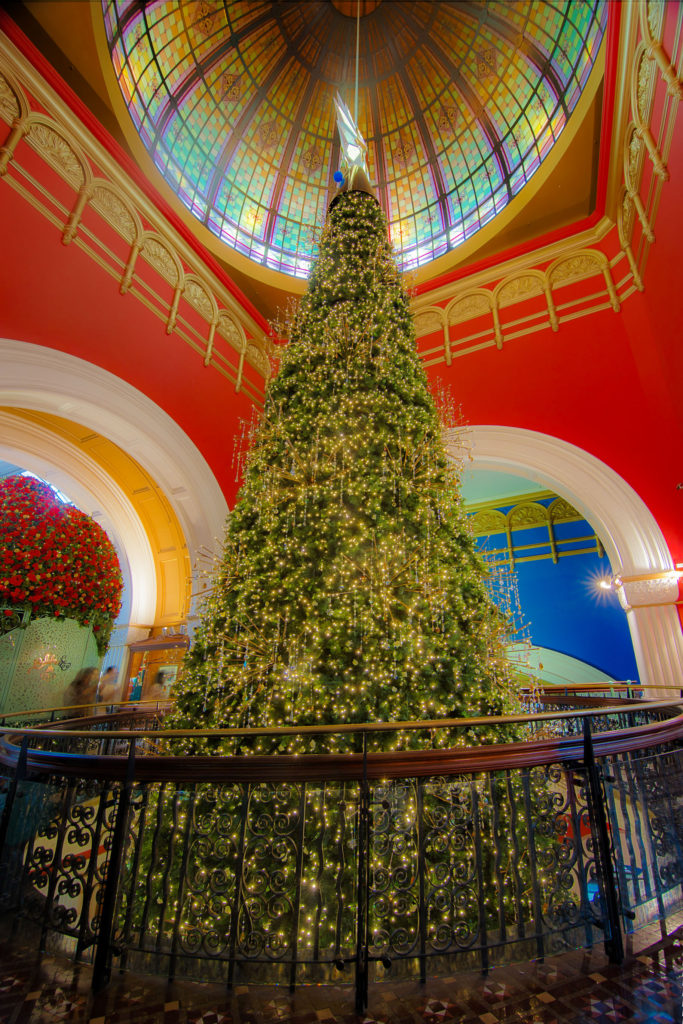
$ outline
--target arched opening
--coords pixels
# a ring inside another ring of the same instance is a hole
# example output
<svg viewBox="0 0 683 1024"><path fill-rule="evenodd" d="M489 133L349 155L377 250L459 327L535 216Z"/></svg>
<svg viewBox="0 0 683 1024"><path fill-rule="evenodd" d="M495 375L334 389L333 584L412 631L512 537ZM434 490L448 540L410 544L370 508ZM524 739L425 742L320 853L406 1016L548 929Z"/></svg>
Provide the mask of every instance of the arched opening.
<svg viewBox="0 0 683 1024"><path fill-rule="evenodd" d="M96 518L108 532L117 549L127 585L127 595L115 641L119 647L147 636L152 627L172 626L192 616L198 592L192 585L192 568L200 556L216 548L216 537L221 535L227 505L214 477L200 453L174 421L148 398L118 378L82 360L38 346L4 340L0 344L5 372L0 389L0 457L43 477L63 490L79 507Z"/></svg>
<svg viewBox="0 0 683 1024"><path fill-rule="evenodd" d="M605 548L622 604L626 608L641 682L655 696L658 686L676 683L683 658L683 637L675 604L678 594L678 576L662 531L644 502L628 483L606 464L589 453L559 438L520 428L489 425L477 425L450 431L447 440L454 458L461 458L464 448L477 466L526 477L566 498L595 529Z"/></svg>

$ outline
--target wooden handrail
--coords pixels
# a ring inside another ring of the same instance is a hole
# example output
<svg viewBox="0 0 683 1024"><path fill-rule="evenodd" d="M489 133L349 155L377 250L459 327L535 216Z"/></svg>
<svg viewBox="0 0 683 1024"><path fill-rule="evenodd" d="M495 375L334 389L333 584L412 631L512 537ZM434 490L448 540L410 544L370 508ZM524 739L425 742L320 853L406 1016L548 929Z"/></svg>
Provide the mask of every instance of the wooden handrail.
<svg viewBox="0 0 683 1024"><path fill-rule="evenodd" d="M545 696L560 695L567 692L574 694L587 693L594 691L607 691L616 693L648 689L637 681L606 682L553 684L540 682L535 686L523 686L519 692L526 694L541 693ZM32 714L41 715L90 708L102 708L102 702L67 706L61 705L15 712L0 713L0 717L3 721ZM171 697L154 700L139 699L134 701L121 701L107 702L107 707L114 707L121 711L143 708L145 705L156 706L160 705L167 706L175 703ZM679 695L683 690L683 684L658 684L657 690L671 690Z"/></svg>
<svg viewBox="0 0 683 1024"><path fill-rule="evenodd" d="M170 699L165 699L110 702L99 702L77 705L61 705L52 707L32 709L16 712L0 713L0 720L4 720L32 715L40 716L57 712L78 711L85 709L100 709L100 713L104 707L113 707L121 711L131 711L140 709L149 710L143 706L148 704L151 708L161 705L165 707L173 703Z"/></svg>
<svg viewBox="0 0 683 1024"><path fill-rule="evenodd" d="M200 738L319 735L335 734L414 731L447 728L469 728L473 726L508 725L551 721L573 717L600 716L621 713L627 707L629 713L639 710L656 711L671 708L683 708L683 699L676 700L644 701L639 700L605 705L603 701L588 709L495 716L463 717L413 721L350 723L315 725L228 728L224 729L169 729L148 731L133 729L98 731L63 727L76 720L54 722L43 728L24 726L0 726L0 733L53 737L56 731L65 736L100 738L138 738L149 737L159 739L162 734L164 738ZM84 724L99 724L112 718L99 715L82 720Z"/></svg>
<svg viewBox="0 0 683 1024"><path fill-rule="evenodd" d="M599 691L607 691L615 693L647 689L641 684L636 682L628 683L624 682L566 683L551 684L540 681L535 685L525 685L521 687L521 693L535 693L570 692L575 693ZM661 688L680 690L681 686L667 686Z"/></svg>
<svg viewBox="0 0 683 1024"><path fill-rule="evenodd" d="M458 748L372 752L365 759L361 754L191 755L184 756L140 755L135 762L135 778L140 781L204 782L313 781L335 780L360 781L366 772L368 778L375 779L466 774L580 760L583 755L583 738L578 735L504 744L492 744ZM81 755L28 749L27 769L32 774L61 774L121 781L126 777L127 755ZM673 718L637 727L592 734L596 758L683 740L683 712ZM409 728L462 725L541 721L619 713L620 708L576 712L570 716L558 713L478 719L456 719L434 723L377 723L340 729L333 727L306 727L307 733L405 731ZM103 740L150 737L157 740L184 736L205 737L262 735L304 734L304 729L285 728L278 730L209 730L200 732L187 730L147 731L121 730L101 733L84 730L60 731L60 735L88 737ZM0 763L10 767L15 763L19 748L7 740L9 735L54 736L54 730L6 729L0 743ZM629 713L642 709L652 710L683 706L681 701L629 705Z"/></svg>

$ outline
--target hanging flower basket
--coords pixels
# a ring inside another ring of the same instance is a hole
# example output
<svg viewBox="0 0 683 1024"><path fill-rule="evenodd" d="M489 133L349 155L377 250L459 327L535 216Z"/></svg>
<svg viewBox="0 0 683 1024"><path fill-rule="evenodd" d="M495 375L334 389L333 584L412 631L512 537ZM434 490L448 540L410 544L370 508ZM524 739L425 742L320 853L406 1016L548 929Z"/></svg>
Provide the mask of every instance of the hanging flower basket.
<svg viewBox="0 0 683 1024"><path fill-rule="evenodd" d="M115 550L105 532L93 519L74 507L60 502L49 486L33 478L14 476L0 482L0 604L29 607L31 619L42 617L70 619L92 629L100 656L105 653L114 623L121 606L122 578Z"/></svg>

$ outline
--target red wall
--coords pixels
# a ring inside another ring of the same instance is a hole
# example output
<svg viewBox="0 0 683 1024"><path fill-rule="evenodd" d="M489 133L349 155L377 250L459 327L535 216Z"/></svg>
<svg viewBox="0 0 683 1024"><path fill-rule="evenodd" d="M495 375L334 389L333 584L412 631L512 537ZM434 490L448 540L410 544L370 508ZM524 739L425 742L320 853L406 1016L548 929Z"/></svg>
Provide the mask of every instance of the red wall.
<svg viewBox="0 0 683 1024"><path fill-rule="evenodd" d="M683 133L679 119L668 164L672 181L664 185L656 221L656 242L648 254L644 293L627 297L619 314L607 310L560 325L559 333L543 330L504 344L502 351L491 348L455 359L450 369L443 365L430 369L431 379L446 378L468 421L474 424L507 424L549 433L581 447L610 465L640 494L663 529L675 561L683 561L683 490L675 489L683 477L679 464L683 437L678 406L683 367L681 350L679 258L683 169ZM2 226L3 275L0 279L0 334L55 348L92 361L139 388L169 413L202 451L231 504L234 498L233 438L242 420L251 417L251 402L215 369L204 368L201 357L175 334L167 335L164 324L131 295L120 296L117 283L75 245L62 246L59 230L0 179L0 215Z"/></svg>
<svg viewBox="0 0 683 1024"><path fill-rule="evenodd" d="M117 282L73 242L67 247L62 244L59 231L0 178L0 222L2 226L3 269L0 278L0 336L47 346L86 359L132 384L164 409L193 440L211 467L230 504L234 496L233 439L242 419L251 418L251 402L214 368L204 368L202 357L176 334L166 335L165 324L132 295L120 295Z"/></svg>
<svg viewBox="0 0 683 1024"><path fill-rule="evenodd" d="M581 447L616 470L643 498L664 531L675 559L683 561L683 532L680 512L683 495L674 489L681 472L671 454L681 450L681 430L672 401L667 365L648 315L645 297L629 298L618 315L608 310L561 325L557 335L548 330L507 342L500 351L491 348L454 360L450 368L443 365L431 369L430 378L447 380L454 400L461 404L466 423L508 425L543 432Z"/></svg>
<svg viewBox="0 0 683 1024"><path fill-rule="evenodd" d="M562 324L556 334L547 329L505 343L501 352L492 347L454 359L450 369L443 364L430 369L431 380L446 379L455 401L461 403L465 420L473 424L513 425L550 434L577 445L607 463L633 487L649 507L665 535L675 563L683 563L683 423L680 412L683 383L683 331L681 327L681 231L683 224L683 124L679 111L667 160L670 180L662 184L659 200L653 199L659 190L650 159L646 155L640 193L648 209L654 209L655 244L645 248L644 291L626 297L618 314L607 310ZM667 134L657 128L668 103L665 85L657 74L652 120L656 138ZM677 24L678 6L667 6L667 31ZM637 220L632 247L639 258L643 241ZM510 315L522 317L533 310L531 302L515 307ZM609 150L609 133L603 125L603 150ZM614 244L607 238L603 247L610 257ZM626 274L624 259L614 277ZM675 41L665 34L670 53Z"/></svg>

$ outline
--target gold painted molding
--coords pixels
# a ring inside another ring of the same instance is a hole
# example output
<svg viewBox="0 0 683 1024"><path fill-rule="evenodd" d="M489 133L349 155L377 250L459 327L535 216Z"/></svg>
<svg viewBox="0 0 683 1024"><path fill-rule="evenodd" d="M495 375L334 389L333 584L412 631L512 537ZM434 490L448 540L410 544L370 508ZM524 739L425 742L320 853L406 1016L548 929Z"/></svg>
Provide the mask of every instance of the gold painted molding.
<svg viewBox="0 0 683 1024"><path fill-rule="evenodd" d="M0 32L0 119L9 126L9 135L0 151L0 178L59 229L64 245L76 244L116 280L120 293L133 296L165 323L167 333L175 334L198 353L207 369L220 372L259 406L272 371L270 358L274 353L273 343L226 288L110 156L4 35ZM47 169L58 174L74 193L68 210L52 193L48 177L37 182L22 163L23 146L29 145ZM174 288L171 302L135 271L141 258ZM108 231L97 232L98 223L117 232L129 250L125 261L107 242ZM260 386L244 377L245 360L263 380ZM32 109L31 95L47 112ZM89 216L87 226L83 220L86 209L96 214L98 219ZM196 325L197 314L205 326L200 330ZM217 336L228 344L217 347ZM100 177L94 167L104 172Z"/></svg>
<svg viewBox="0 0 683 1024"><path fill-rule="evenodd" d="M584 517L565 499L546 491L516 497L511 501L502 500L483 502L467 508L471 528L475 537L494 537L502 534L505 538L504 544L487 548L487 555L497 563L509 564L512 569L517 563L551 559L555 564L562 557L596 552L600 558L605 552L598 536L587 522L590 533L579 537L558 537L555 528L558 524L583 521ZM527 529L545 528L548 540L536 540L522 544L523 538L515 537ZM542 499L554 498L548 506L541 504ZM501 506L512 504L507 513L501 512Z"/></svg>
<svg viewBox="0 0 683 1024"><path fill-rule="evenodd" d="M145 624L145 629L176 625L187 620L190 608L192 581L191 565L184 533L172 507L163 491L149 473L131 456L118 445L87 427L50 413L14 407L4 407L1 411L35 426L65 441L109 476L121 490L137 515L148 539L154 562L157 596L154 622Z"/></svg>
<svg viewBox="0 0 683 1024"><path fill-rule="evenodd" d="M661 41L664 8L650 0L622 6L622 23L611 152L615 154L610 165L607 195L607 215L593 228L426 293L413 301L417 339L428 338L441 331L441 340L419 350L425 366L452 363L453 358L491 347L502 348L505 342L542 330L558 331L565 322L611 308L616 314L633 292L644 290L644 278L649 246L655 242L654 225L662 187L669 179L667 164L682 85L671 61L681 62L683 6L677 5L677 54L672 57L664 51ZM520 305L534 295L545 298L543 313L522 313L501 327L500 310ZM652 124L653 101L658 74L667 90L659 124ZM590 293L571 299L562 294L562 287L580 281L590 283ZM640 196L648 158L654 171L646 197ZM614 253L610 259L597 244L613 241ZM632 248L636 219L640 224L635 254ZM457 338L450 329L457 324Z"/></svg>
<svg viewBox="0 0 683 1024"><path fill-rule="evenodd" d="M559 331L563 323L611 308L616 314L633 292L643 290L648 250L654 239L654 227L661 189L668 179L667 161L681 92L680 80L673 66L681 61L683 7L678 6L677 54L666 54L661 41L662 9L652 0L623 5L612 140L606 216L593 228L429 292L412 301L418 340L440 333L438 343L419 352L426 367L489 347L500 349L507 342L541 330ZM219 372L256 405L261 405L278 349L154 207L6 37L0 34L0 118L10 126L9 136L0 150L0 177L60 230L64 245L76 244L116 281L122 294L132 295L196 352L207 369ZM29 182L21 162L22 145L29 145L74 191L70 209L63 208L44 183ZM85 209L91 209L127 243L126 262L82 224ZM139 259L150 265L174 289L170 302L136 272ZM659 78L667 89L659 125L651 124L654 89ZM543 298L543 311L514 317L514 308L535 294ZM590 284L589 292L570 300L561 289L580 280ZM646 158L656 171L646 197L640 195ZM243 378L245 361L262 377L262 387ZM614 253L609 259L597 245L613 242ZM48 114L32 110L28 94L35 97ZM636 218L642 229L632 249ZM90 163L104 172L97 177ZM195 327L198 315L204 327ZM458 324L458 337L450 329ZM508 310L503 324L501 309Z"/></svg>

